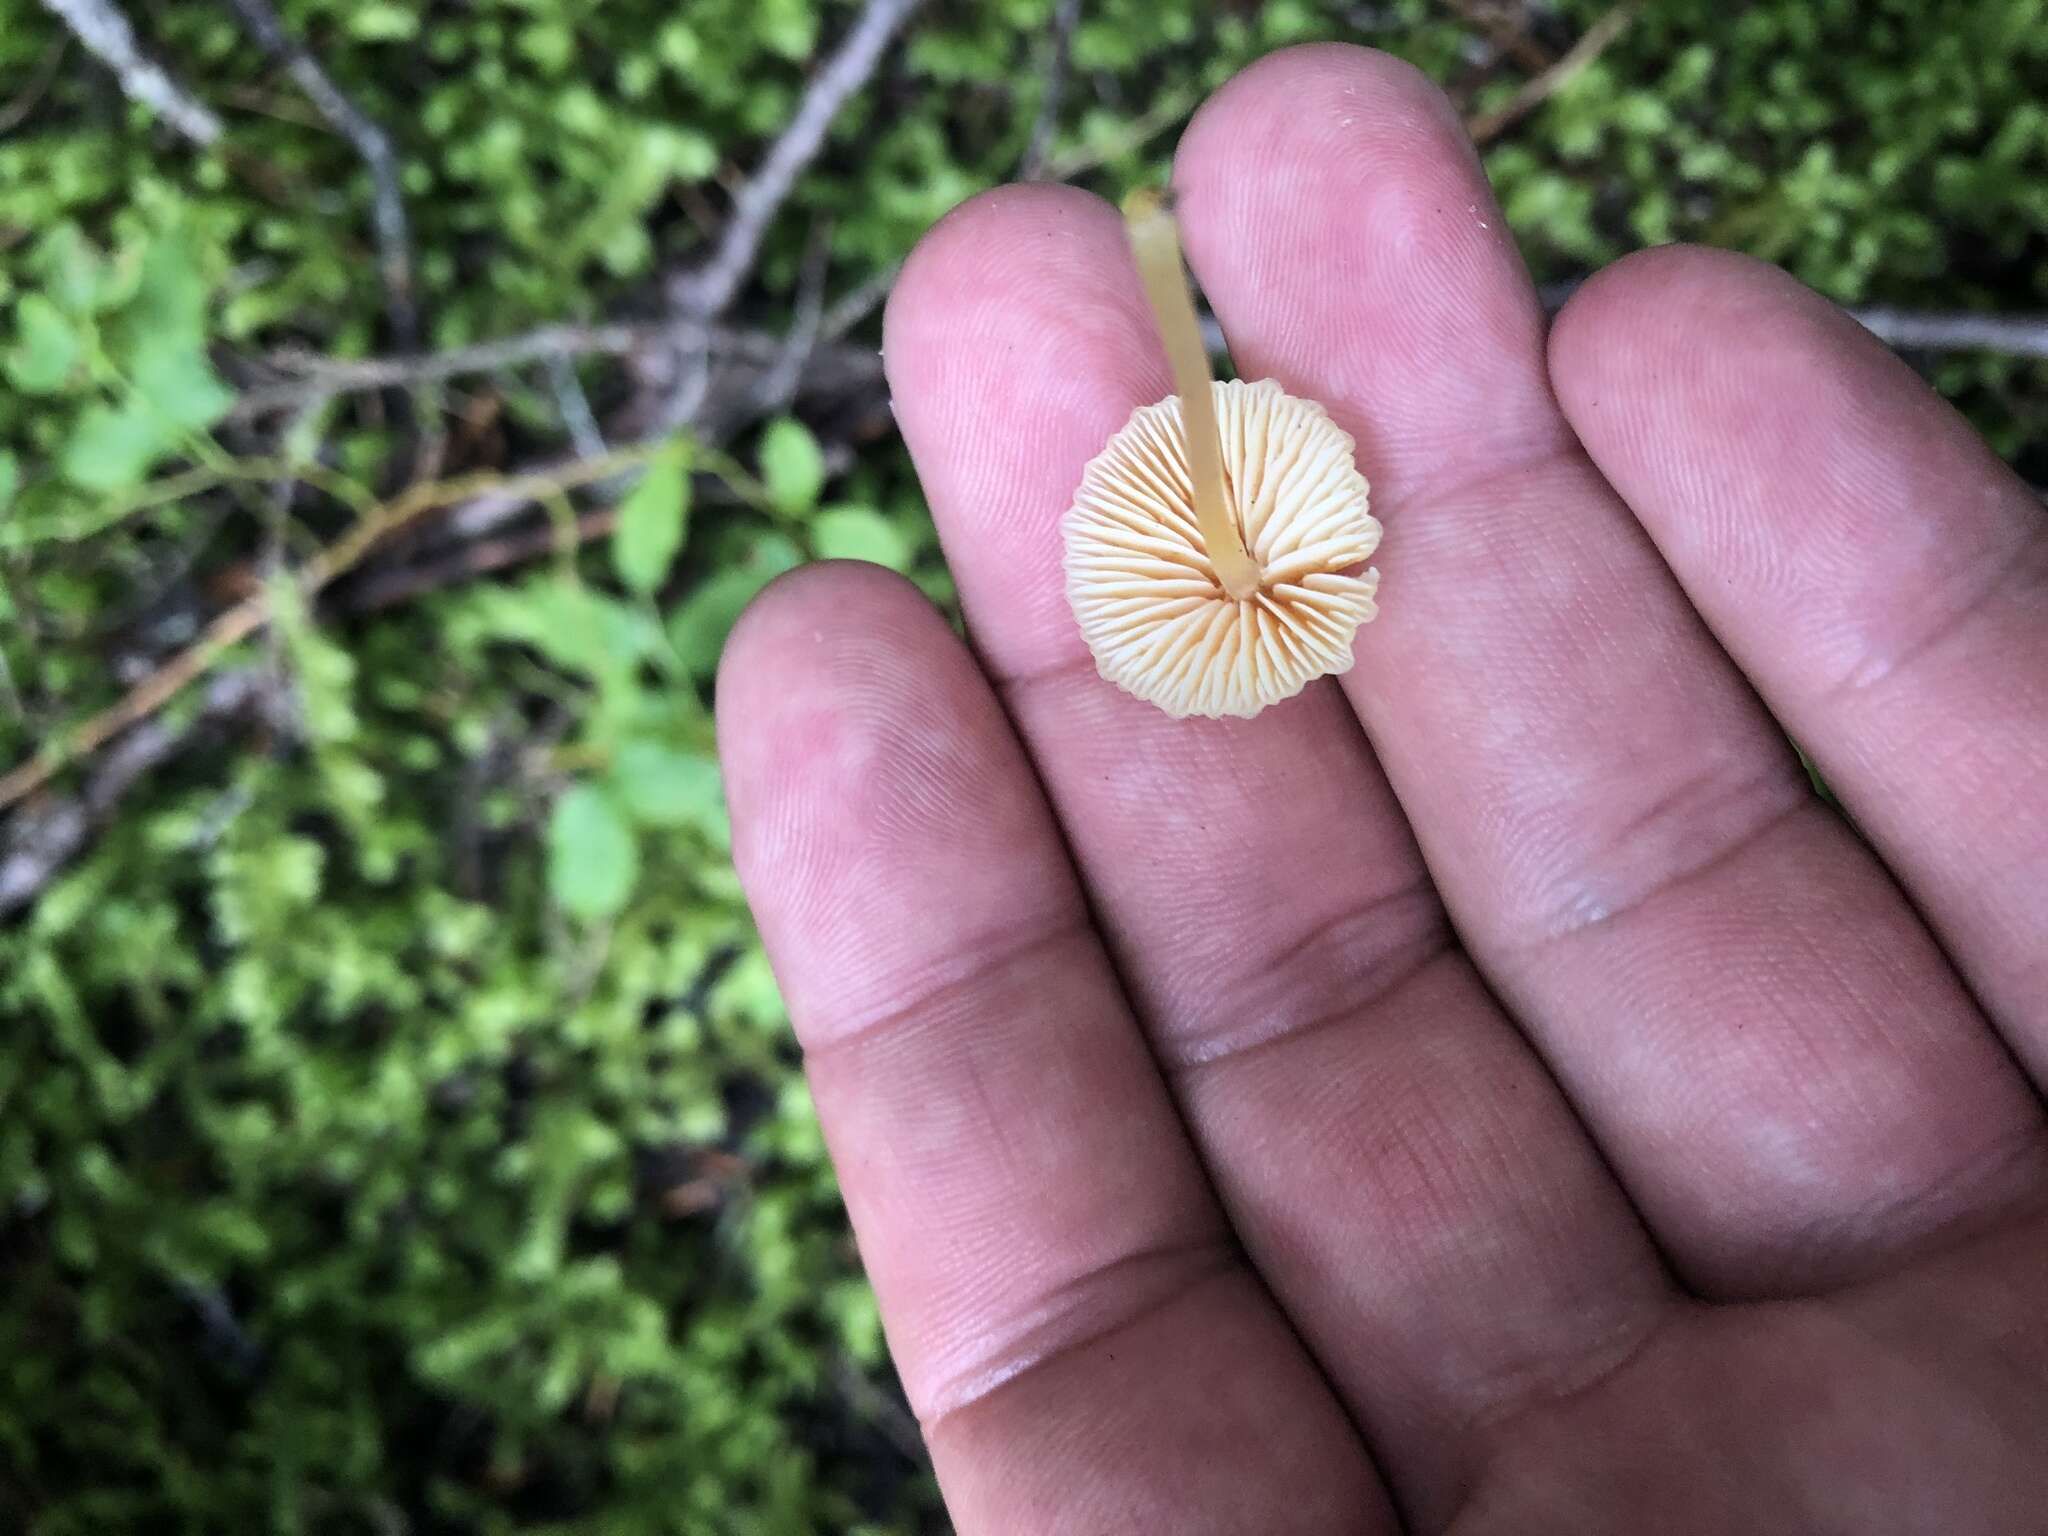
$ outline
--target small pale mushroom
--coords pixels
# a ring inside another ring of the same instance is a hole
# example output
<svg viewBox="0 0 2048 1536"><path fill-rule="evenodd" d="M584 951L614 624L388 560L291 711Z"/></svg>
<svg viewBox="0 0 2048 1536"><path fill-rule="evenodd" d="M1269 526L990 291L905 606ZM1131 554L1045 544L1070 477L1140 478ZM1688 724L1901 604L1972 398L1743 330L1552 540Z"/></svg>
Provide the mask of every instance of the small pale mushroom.
<svg viewBox="0 0 2048 1536"><path fill-rule="evenodd" d="M1177 717L1248 717L1301 691L1312 679L1349 669L1356 630L1376 615L1377 571L1363 568L1381 540L1351 439L1316 402L1289 396L1274 382L1213 382L1186 280L1173 219L1158 194L1140 192L1126 204L1133 250L1167 349L1178 394L1139 409L1089 464L1063 527L1068 598L1102 677Z"/></svg>

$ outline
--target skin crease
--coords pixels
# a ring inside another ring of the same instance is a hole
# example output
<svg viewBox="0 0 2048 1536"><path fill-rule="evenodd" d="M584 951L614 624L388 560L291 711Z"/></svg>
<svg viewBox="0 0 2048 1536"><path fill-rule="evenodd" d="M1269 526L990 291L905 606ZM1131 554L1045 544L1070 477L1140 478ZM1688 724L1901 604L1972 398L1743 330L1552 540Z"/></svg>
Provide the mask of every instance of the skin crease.
<svg viewBox="0 0 2048 1536"><path fill-rule="evenodd" d="M1166 377L1114 211L1064 188L1006 188L956 211L919 247L891 300L885 347L896 408L962 593L972 653L905 582L869 566L821 565L772 586L734 632L717 693L738 864L786 996L898 1366L961 1532L1687 1533L2048 1532L2048 588L2048 517L1948 408L1841 315L1773 270L1723 254L1673 249L1629 259L1589 283L1549 331L1449 104L1406 65L1361 49L1313 48L1272 56L1218 92L1184 136L1174 172L1188 253L1244 373L1322 401L1355 437L1384 527L1382 617L1360 634L1355 669L1247 722L1172 722L1097 678L1063 601L1057 526L1086 461ZM1810 796L1776 719L1815 757L1862 833Z"/></svg>

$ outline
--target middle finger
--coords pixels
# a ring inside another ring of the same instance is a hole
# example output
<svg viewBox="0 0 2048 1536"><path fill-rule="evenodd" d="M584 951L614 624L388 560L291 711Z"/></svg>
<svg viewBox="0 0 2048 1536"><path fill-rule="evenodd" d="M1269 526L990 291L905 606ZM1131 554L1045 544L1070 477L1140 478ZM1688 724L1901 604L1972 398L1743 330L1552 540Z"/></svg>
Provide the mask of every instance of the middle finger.
<svg viewBox="0 0 2048 1536"><path fill-rule="evenodd" d="M1339 691L1327 682L1249 722L1176 722L1097 677L1064 598L1058 526L1088 459L1133 411L1168 392L1162 357L1116 215L1099 201L1065 189L1014 189L979 200L949 218L913 257L890 303L886 352L899 418L930 500L979 647L1056 806L1121 971L1246 1248L1371 1436L1399 1496L1426 1523L1449 1507L1470 1470L1471 1423L1575 1382L1640 1339L1670 1292L1645 1236L1543 1070L1455 949L1405 824Z"/></svg>
<svg viewBox="0 0 2048 1536"><path fill-rule="evenodd" d="M1408 66L1360 48L1299 49L1256 64L1203 109L1182 143L1176 170L1190 254L1246 373L1323 401L1359 440L1385 534L1380 619L1363 633L1346 689L1371 733L1463 937L1540 1047L1651 1224L1686 1275L1714 1294L1772 1294L1847 1279L2016 1194L2032 1170L2038 1111L2018 1074L1888 874L1811 792L1794 754L1563 423L1546 379L1541 311L1473 152L1442 93Z"/></svg>

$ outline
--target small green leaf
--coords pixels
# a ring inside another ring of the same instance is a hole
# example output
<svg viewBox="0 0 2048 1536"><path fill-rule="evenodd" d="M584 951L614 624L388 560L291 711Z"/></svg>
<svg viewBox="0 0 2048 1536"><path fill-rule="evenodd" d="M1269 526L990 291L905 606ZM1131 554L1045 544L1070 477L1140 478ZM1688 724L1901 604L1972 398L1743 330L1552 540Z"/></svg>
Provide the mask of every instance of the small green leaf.
<svg viewBox="0 0 2048 1536"><path fill-rule="evenodd" d="M18 458L11 451L0 449L0 512L4 512L12 503L20 487L20 474Z"/></svg>
<svg viewBox="0 0 2048 1536"><path fill-rule="evenodd" d="M198 432L216 424L233 404L235 396L219 379L201 346L167 331L143 337L129 363L130 380L142 400L171 426Z"/></svg>
<svg viewBox="0 0 2048 1536"><path fill-rule="evenodd" d="M489 636L530 646L558 667L593 678L630 673L659 643L660 631L650 619L627 603L553 577L542 577L512 588L479 591L470 611Z"/></svg>
<svg viewBox="0 0 2048 1536"><path fill-rule="evenodd" d="M139 346L150 338L160 338L197 348L205 335L208 288L200 257L184 231L173 231L152 239L142 257L137 290L132 306L123 313Z"/></svg>
<svg viewBox="0 0 2048 1536"><path fill-rule="evenodd" d="M74 315L86 315L100 306L102 293L108 286L107 264L103 256L86 240L77 225L68 222L58 225L38 243L31 263L58 305Z"/></svg>
<svg viewBox="0 0 2048 1536"><path fill-rule="evenodd" d="M620 799L630 816L644 825L667 828L692 827L720 839L726 830L721 776L717 762L709 756L683 752L655 741L633 740L620 747L613 761L613 778Z"/></svg>
<svg viewBox="0 0 2048 1536"><path fill-rule="evenodd" d="M82 489L105 492L133 486L144 480L151 465L174 442L167 423L146 407L133 404L116 407L97 402L83 412L64 447L60 466L65 477Z"/></svg>
<svg viewBox="0 0 2048 1536"><path fill-rule="evenodd" d="M409 41L418 35L420 18L404 6L378 0L374 3L356 5L348 14L347 30L355 38L369 42Z"/></svg>
<svg viewBox="0 0 2048 1536"><path fill-rule="evenodd" d="M559 21L529 24L519 32L517 43L520 52L547 74L559 74L569 67L576 57L577 41L573 28Z"/></svg>
<svg viewBox="0 0 2048 1536"><path fill-rule="evenodd" d="M794 546L777 534L760 539L745 561L711 577L676 608L668 623L669 642L686 670L697 678L709 678L715 673L726 637L746 606L773 578L801 563L801 556Z"/></svg>
<svg viewBox="0 0 2048 1536"><path fill-rule="evenodd" d="M664 451L651 464L622 504L611 548L614 567L623 584L634 593L650 594L660 587L684 542L689 504L688 466L685 452L680 446Z"/></svg>
<svg viewBox="0 0 2048 1536"><path fill-rule="evenodd" d="M814 507L826 481L826 471L822 453L815 438L800 422L784 416L767 426L760 447L761 476L770 501L779 511L795 514Z"/></svg>
<svg viewBox="0 0 2048 1536"><path fill-rule="evenodd" d="M718 153L715 141L701 133L664 126L649 132L659 136L652 139L661 163L675 176L687 181L701 181L712 175L718 164Z"/></svg>
<svg viewBox="0 0 2048 1536"><path fill-rule="evenodd" d="M81 333L49 297L32 292L21 299L16 314L19 340L8 360L8 376L18 388L29 394L46 395L57 393L66 385L83 354Z"/></svg>
<svg viewBox="0 0 2048 1536"><path fill-rule="evenodd" d="M548 830L548 881L551 894L565 912L587 921L616 915L628 901L638 873L638 851L632 831L611 797L595 785L579 784L569 789L556 804Z"/></svg>
<svg viewBox="0 0 2048 1536"><path fill-rule="evenodd" d="M810 523L813 548L820 558L866 561L901 571L909 566L913 552L911 542L897 526L871 507L843 506L825 509Z"/></svg>

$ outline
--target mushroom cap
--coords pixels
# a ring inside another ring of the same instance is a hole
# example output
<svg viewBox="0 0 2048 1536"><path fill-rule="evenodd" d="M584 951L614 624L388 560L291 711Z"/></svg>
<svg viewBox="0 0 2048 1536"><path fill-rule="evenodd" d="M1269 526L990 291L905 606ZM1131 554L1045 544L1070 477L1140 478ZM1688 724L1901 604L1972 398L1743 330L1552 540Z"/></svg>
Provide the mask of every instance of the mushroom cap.
<svg viewBox="0 0 2048 1536"><path fill-rule="evenodd" d="M1315 678L1350 668L1355 630L1376 615L1377 571L1361 567L1380 543L1381 527L1368 511L1368 483L1356 467L1353 441L1316 402L1289 396L1272 381L1213 383L1228 506L1261 573L1260 589L1242 602L1225 594L1198 531L1178 395L1139 409L1088 465L1063 529L1068 598L1102 677L1175 716L1246 717L1297 693Z"/></svg>

